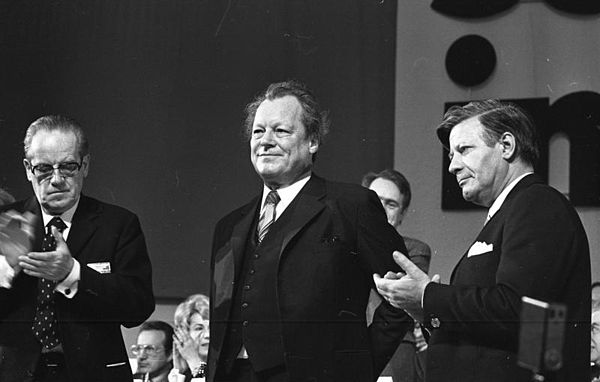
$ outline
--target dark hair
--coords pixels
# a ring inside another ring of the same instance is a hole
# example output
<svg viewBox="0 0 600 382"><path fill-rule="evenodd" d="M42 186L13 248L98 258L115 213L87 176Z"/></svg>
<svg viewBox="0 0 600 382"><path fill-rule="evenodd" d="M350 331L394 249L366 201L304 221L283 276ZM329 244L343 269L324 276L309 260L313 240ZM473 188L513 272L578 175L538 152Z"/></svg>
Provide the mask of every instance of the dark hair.
<svg viewBox="0 0 600 382"><path fill-rule="evenodd" d="M445 114L442 122L437 128L437 134L444 147L449 148L449 138L451 130L458 124L468 119L476 117L485 129L482 138L487 145L491 146L499 140L503 133L508 132L514 135L516 142L516 156L532 166L536 165L539 158L539 151L537 133L532 119L523 109L516 105L508 102L503 102L493 99L480 101L473 101L464 106L452 106Z"/></svg>
<svg viewBox="0 0 600 382"><path fill-rule="evenodd" d="M306 130L307 138L316 139L320 144L329 131L329 123L328 112L321 109L316 98L306 85L296 80L290 80L269 85L266 91L256 96L254 100L246 106L245 111L246 116L244 126L244 136L248 139L250 139L255 116L257 110L261 103L266 100L272 100L288 96L294 96L299 102L303 110L302 117L302 122Z"/></svg>
<svg viewBox="0 0 600 382"><path fill-rule="evenodd" d="M594 289L596 287L600 287L600 282L598 281L596 281L591 284L591 289Z"/></svg>
<svg viewBox="0 0 600 382"><path fill-rule="evenodd" d="M60 115L50 115L41 117L31 123L26 132L24 140L24 153L26 158L27 158L33 136L40 130L52 131L71 132L76 136L78 147L78 152L82 160L82 158L89 154L89 144L82 127L78 122L71 118Z"/></svg>
<svg viewBox="0 0 600 382"><path fill-rule="evenodd" d="M394 183L398 188L401 194L403 195L402 210L405 210L409 206L411 199L411 190L410 185L408 181L403 174L395 170L391 169L385 169L378 173L374 172L370 172L365 175L362 179L361 185L368 188L374 180L380 178L388 180Z"/></svg>
<svg viewBox="0 0 600 382"><path fill-rule="evenodd" d="M146 321L140 326L139 333L146 331L160 331L164 333L165 337L163 346L165 347L165 353L167 356L172 353L173 344L173 340L174 330L172 326L167 323L163 321Z"/></svg>

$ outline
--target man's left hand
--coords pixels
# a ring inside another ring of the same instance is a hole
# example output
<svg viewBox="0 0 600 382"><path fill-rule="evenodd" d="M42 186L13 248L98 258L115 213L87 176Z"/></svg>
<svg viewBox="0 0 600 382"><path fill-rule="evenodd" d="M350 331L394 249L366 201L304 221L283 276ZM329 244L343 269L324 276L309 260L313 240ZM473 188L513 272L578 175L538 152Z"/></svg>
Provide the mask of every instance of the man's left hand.
<svg viewBox="0 0 600 382"><path fill-rule="evenodd" d="M54 251L42 252L31 252L25 255L19 257L19 264L25 273L31 276L55 281L59 282L65 279L73 268L74 262L68 247L62 235L55 226L51 226L52 233L56 241L56 248Z"/></svg>
<svg viewBox="0 0 600 382"><path fill-rule="evenodd" d="M422 271L412 262L405 256L396 250L393 254L395 262L403 269L406 274L388 272L383 278L378 274L374 274L373 277L379 294L394 307L403 309L417 321L422 321L423 317L423 309L421 304L422 298L425 288L429 282L433 281L435 282L439 281L439 276L435 275L433 280L429 278L427 274Z"/></svg>

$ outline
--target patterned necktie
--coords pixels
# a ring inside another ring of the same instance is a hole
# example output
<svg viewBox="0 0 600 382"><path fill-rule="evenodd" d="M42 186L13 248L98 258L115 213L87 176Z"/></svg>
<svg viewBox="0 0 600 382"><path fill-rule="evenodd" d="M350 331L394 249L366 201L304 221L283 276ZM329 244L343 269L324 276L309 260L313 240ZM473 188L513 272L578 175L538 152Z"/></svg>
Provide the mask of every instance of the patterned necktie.
<svg viewBox="0 0 600 382"><path fill-rule="evenodd" d="M265 200L264 206L258 222L257 231L257 237L259 245L266 235L270 227L275 220L276 216L276 206L280 200L279 194L275 191L270 191Z"/></svg>
<svg viewBox="0 0 600 382"><path fill-rule="evenodd" d="M57 322L55 312L54 290L56 285L55 281L40 278L38 284L38 293L36 311L32 329L36 337L45 349L51 349L55 347L60 343L57 332ZM42 246L42 251L54 251L56 248L56 242L51 230L51 226L55 226L62 233L67 225L58 217L53 217L47 226L47 231L43 239Z"/></svg>

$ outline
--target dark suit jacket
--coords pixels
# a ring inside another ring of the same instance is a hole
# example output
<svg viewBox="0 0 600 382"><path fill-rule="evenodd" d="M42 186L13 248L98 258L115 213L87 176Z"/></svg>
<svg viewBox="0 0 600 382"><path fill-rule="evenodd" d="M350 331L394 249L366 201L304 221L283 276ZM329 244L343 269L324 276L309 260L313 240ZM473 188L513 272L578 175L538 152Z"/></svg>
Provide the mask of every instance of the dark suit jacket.
<svg viewBox="0 0 600 382"><path fill-rule="evenodd" d="M131 327L141 324L154 310L154 300L151 281L151 267L143 234L137 217L129 211L82 195L74 216L67 244L72 255L81 264L81 278L78 285L78 292L71 300L59 293L55 293L56 304L61 340L71 381L132 381L132 375L122 337L120 325ZM15 278L11 289L0 288L0 382L21 382L30 380L40 354L40 346L33 335L31 328L35 311L38 279L20 272ZM39 215L33 251L40 251L44 230L39 204L34 197L3 208L4 210L13 209L22 212L27 210ZM110 262L111 273L101 274L90 268L89 263Z"/></svg>
<svg viewBox="0 0 600 382"><path fill-rule="evenodd" d="M380 202L375 193L360 186L328 182L314 175L300 192L284 214L292 213L287 232L278 231L277 239L281 244L277 290L278 302L281 319L285 362L292 381L366 381L375 380L391 356L405 332L412 324L412 320L402 311L381 303L373 323L367 330L365 311L370 289L374 287L372 276L374 272L382 274L389 270L399 270L392 257L393 250L405 250L403 240L387 221ZM243 262L244 247L260 205L260 196L248 204L232 212L218 223L215 230L211 266L212 273L211 296L211 337L208 361L208 382L213 380L232 307L231 301Z"/></svg>
<svg viewBox="0 0 600 382"><path fill-rule="evenodd" d="M587 238L577 213L566 199L558 192L545 184L534 174L522 179L508 195L502 206L477 236L476 241L488 246L489 251L469 256L465 253L453 272L450 285L428 284L424 296L425 323L432 332L428 350L426 381L530 381L532 375L517 365L519 322L522 295L540 300L566 304L568 309L564 348L564 366L556 378L561 381L585 381L588 377L590 345L590 258Z"/></svg>

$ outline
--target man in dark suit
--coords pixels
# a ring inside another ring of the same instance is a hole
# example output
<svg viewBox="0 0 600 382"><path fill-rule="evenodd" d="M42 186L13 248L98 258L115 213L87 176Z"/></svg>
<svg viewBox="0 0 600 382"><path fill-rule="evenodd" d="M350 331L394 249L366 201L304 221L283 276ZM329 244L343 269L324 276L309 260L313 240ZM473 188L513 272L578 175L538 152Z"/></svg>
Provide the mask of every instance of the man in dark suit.
<svg viewBox="0 0 600 382"><path fill-rule="evenodd" d="M370 289L374 286L369 272L395 266L391 254L394 249L405 248L402 238L388 223L376 194L357 185L329 182L312 173L312 164L327 128L326 118L310 91L295 81L273 84L247 108L246 128L250 143L251 160L256 171L264 183L262 194L225 217L217 224L214 235L212 261L210 348L208 360L208 381L371 381L376 379L412 322L404 312L385 303L376 311L373 323L368 328L364 318Z"/></svg>
<svg viewBox="0 0 600 382"><path fill-rule="evenodd" d="M546 381L585 381L588 377L588 360L590 337L590 261L587 237L576 211L562 194L545 184L532 172L539 155L534 125L528 116L515 105L489 100L451 108L438 128L438 137L449 150L450 160L449 171L455 175L464 199L489 208L485 226L454 269L449 286L431 282L429 278L400 253L395 253L394 257L408 275L388 273L384 278L374 275L379 292L395 306L402 307L431 331L426 372L426 381L531 381L531 373L517 365L517 359L521 297L526 296L543 301L561 303L567 306L566 328L564 334L563 365L559 372L545 372Z"/></svg>
<svg viewBox="0 0 600 382"><path fill-rule="evenodd" d="M361 184L375 192L378 196L385 210L388 222L400 233L400 227L408 211L412 196L410 184L403 174L393 169L385 169L379 172L369 172L363 178ZM392 376L394 382L415 382L418 378L418 374L424 367L425 352L427 345L422 334L420 326L416 325L414 329L407 333L382 374ZM428 273L431 257L431 249L426 243L415 238L403 236L406 245L408 258L424 272ZM380 296L373 290L369 300L367 315L368 319L381 300Z"/></svg>
<svg viewBox="0 0 600 382"><path fill-rule="evenodd" d="M153 312L154 304L151 281L151 268L144 237L137 217L125 209L104 203L81 194L84 179L88 174L90 159L88 144L82 128L73 120L60 116L46 116L35 121L28 128L24 142L25 150L24 168L36 196L4 207L0 220L0 359L0 381L5 382L42 381L131 381L132 375L119 326L133 327L140 324Z"/></svg>

